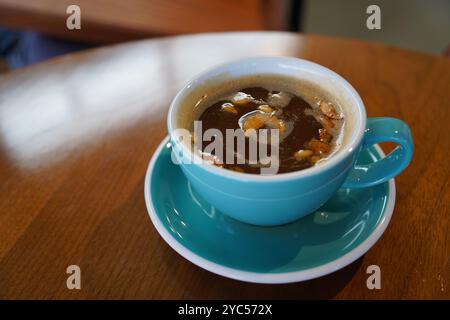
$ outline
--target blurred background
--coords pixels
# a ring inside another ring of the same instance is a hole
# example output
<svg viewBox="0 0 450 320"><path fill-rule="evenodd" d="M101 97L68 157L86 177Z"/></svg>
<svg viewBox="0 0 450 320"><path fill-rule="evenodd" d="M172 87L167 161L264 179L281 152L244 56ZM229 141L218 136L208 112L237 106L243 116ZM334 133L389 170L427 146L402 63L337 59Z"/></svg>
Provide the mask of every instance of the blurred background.
<svg viewBox="0 0 450 320"><path fill-rule="evenodd" d="M436 55L448 54L450 39L450 0L341 0L208 0L75 0L0 0L0 72L23 67L66 53L109 44L145 38L208 32L264 30L297 32L345 37L377 42ZM366 8L373 3L381 8L381 30L369 30L366 26ZM81 8L81 30L71 31L66 28L67 6L75 4Z"/></svg>

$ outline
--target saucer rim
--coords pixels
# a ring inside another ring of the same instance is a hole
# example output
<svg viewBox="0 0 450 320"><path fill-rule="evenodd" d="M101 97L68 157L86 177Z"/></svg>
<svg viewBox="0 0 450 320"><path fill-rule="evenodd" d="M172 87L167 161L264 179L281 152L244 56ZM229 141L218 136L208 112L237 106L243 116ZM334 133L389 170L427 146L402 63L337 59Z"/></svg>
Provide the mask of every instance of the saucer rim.
<svg viewBox="0 0 450 320"><path fill-rule="evenodd" d="M168 245L184 258L203 269L224 277L236 280L253 283L272 284L278 284L299 282L314 279L332 273L345 267L355 261L363 255L377 242L388 226L392 216L395 205L396 197L396 189L394 179L390 179L388 183L389 189L387 203L381 220L377 226L367 238L359 245L339 258L324 264L315 267L302 270L278 273L262 273L246 271L225 266L208 260L193 252L184 246L169 233L160 220L156 212L150 192L151 182L154 167L161 152L169 141L169 136L166 136L159 145L153 154L148 165L144 182L144 195L147 211L153 224L160 235ZM382 156L386 156L379 145L375 145L375 150Z"/></svg>

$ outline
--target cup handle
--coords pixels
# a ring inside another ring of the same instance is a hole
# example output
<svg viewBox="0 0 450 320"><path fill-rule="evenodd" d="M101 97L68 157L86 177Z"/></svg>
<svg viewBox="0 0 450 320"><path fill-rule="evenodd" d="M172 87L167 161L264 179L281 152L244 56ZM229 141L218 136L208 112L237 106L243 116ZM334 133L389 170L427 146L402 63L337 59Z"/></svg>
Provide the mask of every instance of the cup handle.
<svg viewBox="0 0 450 320"><path fill-rule="evenodd" d="M370 164L360 164L356 163L341 188L361 188L373 186L385 182L401 173L407 167L411 160L414 148L410 129L406 123L398 119L385 117L378 118L368 118L362 149L367 148L377 143L384 142L393 142L399 145L388 155L384 158Z"/></svg>

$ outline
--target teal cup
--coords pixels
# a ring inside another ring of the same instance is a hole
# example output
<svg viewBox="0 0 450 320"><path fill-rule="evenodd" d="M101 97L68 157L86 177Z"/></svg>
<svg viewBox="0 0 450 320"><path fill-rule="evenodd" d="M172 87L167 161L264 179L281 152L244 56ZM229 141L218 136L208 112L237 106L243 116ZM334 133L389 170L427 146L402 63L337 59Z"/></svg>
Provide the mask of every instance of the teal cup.
<svg viewBox="0 0 450 320"><path fill-rule="evenodd" d="M172 146L172 157L179 165L192 186L203 198L218 210L231 217L240 221L261 226L270 226L288 223L312 213L333 196L339 188L362 188L369 187L385 182L394 177L404 170L411 160L413 152L413 143L409 127L401 120L385 117L367 118L363 102L354 88L343 78L329 69L309 61L287 57L255 57L225 64L212 69L200 75L191 81L177 94L172 103L168 115L168 129ZM199 101L210 90L217 90L223 84L249 76L264 76L274 75L305 80L319 86L337 98L342 106L345 117L344 139L338 151L325 161L310 168L298 171L273 175L258 175L237 172L220 168L198 159L199 155L193 152L191 142L179 138L176 133L177 129L190 129L195 101ZM380 142L393 142L398 145L392 152L382 159L370 164L361 164L356 162L359 152L363 149Z"/></svg>

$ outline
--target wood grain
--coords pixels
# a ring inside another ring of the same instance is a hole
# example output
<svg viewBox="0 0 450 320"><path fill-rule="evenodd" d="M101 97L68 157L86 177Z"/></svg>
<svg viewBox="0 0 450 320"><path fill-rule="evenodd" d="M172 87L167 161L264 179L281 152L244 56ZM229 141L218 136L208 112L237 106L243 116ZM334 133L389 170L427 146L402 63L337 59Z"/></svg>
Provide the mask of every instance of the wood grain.
<svg viewBox="0 0 450 320"><path fill-rule="evenodd" d="M420 299L449 299L450 263L449 207L450 199L448 155L449 150L450 62L448 58L432 56L375 44L343 39L273 32L209 34L143 41L92 50L51 60L45 63L0 76L0 298L46 299L155 298L251 298ZM169 103L175 94L189 78L211 66L225 61L255 55L285 55L306 58L337 71L357 89L364 101L369 116L391 116L403 119L411 126L416 148L413 162L397 179L397 202L392 220L384 235L363 258L336 273L308 282L285 285L256 285L226 279L203 270L186 261L165 244L149 220L143 199L143 180L149 159L166 132L165 120ZM372 264L380 265L382 272L382 290L369 291L366 287L366 267ZM82 268L82 289L71 291L66 288L66 267L73 263Z"/></svg>
<svg viewBox="0 0 450 320"><path fill-rule="evenodd" d="M100 0L79 0L75 2L70 0L41 0L37 1L21 0L0 0L0 25L24 29L30 29L65 38L95 43L113 43L159 35L170 35L203 32L250 30L263 30L268 22L268 28L280 25L279 16L275 13L279 8L274 5L263 6L263 2L256 0L181 0L174 1L160 0L132 0L122 1ZM70 16L66 12L67 6L77 4L81 10L81 30L67 30L66 25L66 19Z"/></svg>

